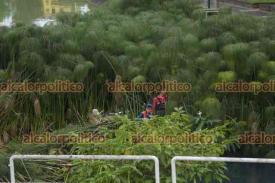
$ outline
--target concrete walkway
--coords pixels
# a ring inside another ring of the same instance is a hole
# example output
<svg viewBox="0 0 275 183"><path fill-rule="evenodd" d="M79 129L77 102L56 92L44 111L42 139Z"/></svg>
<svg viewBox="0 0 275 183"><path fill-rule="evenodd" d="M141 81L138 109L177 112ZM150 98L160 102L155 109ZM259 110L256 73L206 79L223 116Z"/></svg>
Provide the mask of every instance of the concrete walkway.
<svg viewBox="0 0 275 183"><path fill-rule="evenodd" d="M210 0L210 7L211 9L222 8L226 8L224 7L230 8L236 13L246 13L252 15L266 17L264 16L268 16L272 14L272 12L262 10L262 9L255 8L251 5L240 1L232 0ZM205 9L206 8L208 7L208 0L201 0L202 3Z"/></svg>
<svg viewBox="0 0 275 183"><path fill-rule="evenodd" d="M225 3L225 1L219 2L219 6L220 8L225 7L227 7L232 8L233 12L238 12L247 13L251 15L260 16L268 16L272 14L271 12L266 11L251 7L240 4L235 3L230 1L231 0L227 0Z"/></svg>

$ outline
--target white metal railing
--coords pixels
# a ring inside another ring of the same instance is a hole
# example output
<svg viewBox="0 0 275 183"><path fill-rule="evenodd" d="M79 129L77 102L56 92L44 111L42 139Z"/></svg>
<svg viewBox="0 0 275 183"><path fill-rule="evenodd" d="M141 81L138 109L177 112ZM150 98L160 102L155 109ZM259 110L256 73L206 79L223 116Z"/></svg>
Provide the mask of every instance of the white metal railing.
<svg viewBox="0 0 275 183"><path fill-rule="evenodd" d="M156 156L144 155L14 155L10 157L10 165L9 163L10 169L11 183L15 183L15 175L14 160L18 159L41 160L72 160L76 159L97 160L153 160L155 165L155 183L160 183L159 162L158 158ZM206 157L184 156L175 156L171 161L171 163L172 183L176 183L177 181L176 166L176 161L194 161L223 162L246 163L264 163L275 164L275 159L250 158L241 158L219 157Z"/></svg>
<svg viewBox="0 0 275 183"><path fill-rule="evenodd" d="M160 183L159 166L159 161L157 157L156 156L144 155L14 155L10 157L10 165L9 163L10 169L11 183L15 183L15 175L14 160L17 159L42 160L72 160L76 159L95 160L153 160L155 165L155 183Z"/></svg>
<svg viewBox="0 0 275 183"><path fill-rule="evenodd" d="M275 159L270 159L252 158L239 158L221 157L202 157L184 156L176 156L171 160L172 182L172 183L176 183L177 182L176 177L177 179L176 168L176 161L202 161L219 162L226 162L245 163L264 163L275 164Z"/></svg>

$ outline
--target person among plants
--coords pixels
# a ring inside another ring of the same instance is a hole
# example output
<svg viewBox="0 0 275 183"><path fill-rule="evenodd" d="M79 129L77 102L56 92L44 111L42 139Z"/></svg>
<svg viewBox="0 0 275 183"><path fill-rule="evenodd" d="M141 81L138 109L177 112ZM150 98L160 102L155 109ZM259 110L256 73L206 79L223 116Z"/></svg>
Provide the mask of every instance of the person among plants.
<svg viewBox="0 0 275 183"><path fill-rule="evenodd" d="M101 118L100 111L99 113L98 109L93 109L88 115L89 123L96 125L100 124L101 123L101 119L99 118Z"/></svg>
<svg viewBox="0 0 275 183"><path fill-rule="evenodd" d="M166 114L166 104L168 100L168 96L166 91L161 91L159 95L153 99L153 113L154 115L163 116Z"/></svg>
<svg viewBox="0 0 275 183"><path fill-rule="evenodd" d="M151 104L147 104L146 107L145 111L141 112L139 116L139 119L146 120L151 119L153 115L152 105Z"/></svg>

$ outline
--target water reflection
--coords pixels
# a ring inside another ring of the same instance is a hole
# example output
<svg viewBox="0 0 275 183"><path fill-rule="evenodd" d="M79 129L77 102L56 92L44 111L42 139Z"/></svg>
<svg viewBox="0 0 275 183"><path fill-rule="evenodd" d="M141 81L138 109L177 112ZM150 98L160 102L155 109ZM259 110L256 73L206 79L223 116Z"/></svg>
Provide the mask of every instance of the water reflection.
<svg viewBox="0 0 275 183"><path fill-rule="evenodd" d="M50 24L54 21L54 17L57 13L64 12L78 12L84 14L90 11L91 4L84 0L0 0L0 26L10 26L14 23L22 22L28 24L33 23L39 26L43 26L49 24Z"/></svg>

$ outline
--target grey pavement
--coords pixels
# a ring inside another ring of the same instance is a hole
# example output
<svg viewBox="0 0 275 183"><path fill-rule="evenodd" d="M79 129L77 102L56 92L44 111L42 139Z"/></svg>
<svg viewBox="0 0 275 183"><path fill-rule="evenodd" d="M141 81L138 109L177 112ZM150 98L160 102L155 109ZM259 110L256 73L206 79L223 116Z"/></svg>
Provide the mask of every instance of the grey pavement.
<svg viewBox="0 0 275 183"><path fill-rule="evenodd" d="M219 6L220 8L225 7L227 7L232 8L233 12L237 12L246 13L257 16L268 16L272 14L271 12L266 11L255 8L239 5L231 2L230 2L219 2Z"/></svg>

